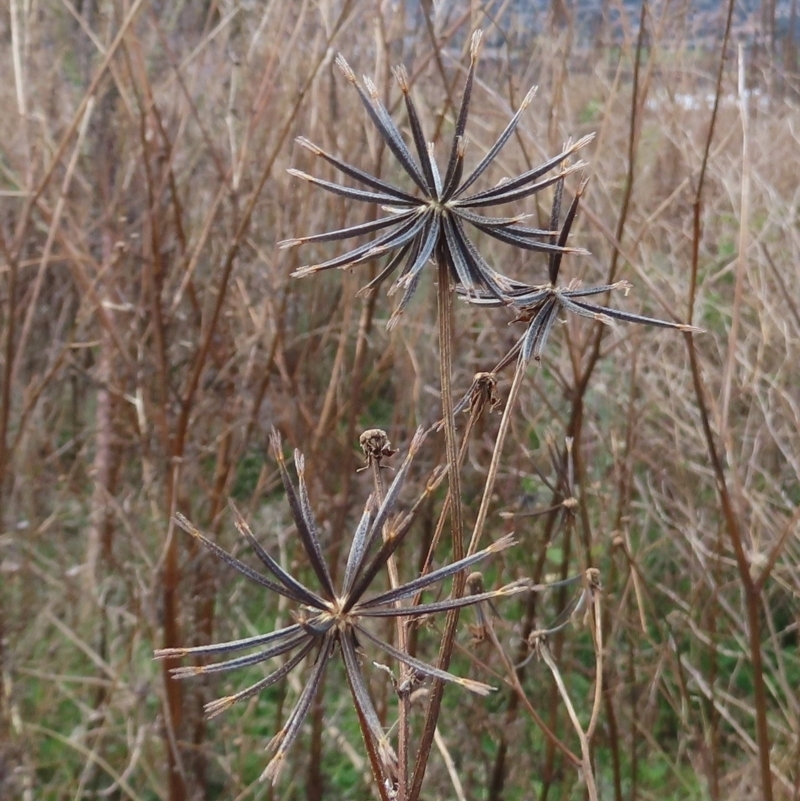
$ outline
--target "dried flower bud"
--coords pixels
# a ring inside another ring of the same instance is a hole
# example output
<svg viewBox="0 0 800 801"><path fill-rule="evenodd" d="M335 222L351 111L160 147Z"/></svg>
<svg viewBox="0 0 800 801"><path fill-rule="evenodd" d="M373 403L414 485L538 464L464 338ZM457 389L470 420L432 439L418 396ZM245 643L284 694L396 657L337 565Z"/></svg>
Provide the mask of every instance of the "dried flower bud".
<svg viewBox="0 0 800 801"><path fill-rule="evenodd" d="M387 434L384 430L376 428L364 430L359 439L359 443L364 454L366 463L370 464L374 462L380 464L382 459L393 456L398 451L392 447Z"/></svg>

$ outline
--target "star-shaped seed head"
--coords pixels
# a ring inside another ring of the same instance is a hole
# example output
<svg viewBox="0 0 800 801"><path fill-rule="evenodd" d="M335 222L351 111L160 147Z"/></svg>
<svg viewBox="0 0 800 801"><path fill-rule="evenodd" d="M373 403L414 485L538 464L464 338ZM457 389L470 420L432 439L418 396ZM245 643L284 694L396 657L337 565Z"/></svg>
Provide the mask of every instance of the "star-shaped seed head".
<svg viewBox="0 0 800 801"><path fill-rule="evenodd" d="M333 268L347 268L389 255L386 265L362 291L373 289L400 270L389 294L403 289L402 299L389 321L390 328L395 324L418 286L424 266L431 260L446 264L452 282L471 297L486 294L499 300L514 288L514 282L496 271L480 253L466 232L470 227L500 241L528 251L552 254L572 251L555 241L558 231L524 226L525 214L492 218L478 212L483 209L514 204L560 181L569 174L586 166L583 161L568 165L567 159L590 142L594 134L586 136L544 163L482 191L468 192L492 163L517 127L521 116L534 97L535 88L530 90L502 133L471 172L464 176L467 124L481 39L480 31L474 34L470 49L470 64L456 120L446 168L442 176L434 156L434 144L426 141L405 68L399 67L393 72L403 95L415 156L381 100L373 82L365 77L361 83L341 54L335 62L348 82L356 89L368 115L413 187L405 189L372 175L300 137L297 142L361 186L357 187L329 182L292 168L289 173L344 198L379 206L385 215L370 221L342 229L283 241L281 247L292 247L303 244L344 240L361 236L370 237L369 241L329 260L299 268L293 275L300 277Z"/></svg>
<svg viewBox="0 0 800 801"><path fill-rule="evenodd" d="M462 598L404 606L401 602L514 544L513 536L505 536L481 551L386 591L370 594L371 587L411 528L417 511L428 498L427 491L406 514L394 515L409 466L425 438L421 428L412 440L406 458L382 499L370 496L354 531L341 584L336 589L325 557L319 527L312 509L305 478L305 462L298 450L293 454L299 483L295 486L286 466L278 433L273 431L272 444L298 536L319 586L315 590L290 574L262 546L237 508L230 503L236 525L265 569L259 572L218 546L179 513L175 522L234 570L269 591L282 596L295 604L293 624L267 633L226 642L193 647L156 650L155 658L202 657L255 649L252 653L216 663L174 668L171 672L176 679L219 672L260 664L276 657L289 656L277 669L245 689L205 705L211 717L279 682L312 653L314 663L293 709L280 731L268 743L274 754L261 777L274 783L286 761L286 754L298 736L321 682L328 662L338 649L367 744L378 757L384 780L392 781L396 766L395 752L373 706L357 653L362 642L371 644L420 675L448 681L481 695L493 689L482 682L462 678L428 664L389 644L372 632L369 624L374 618L416 618L526 591L528 581L517 581L496 590Z"/></svg>

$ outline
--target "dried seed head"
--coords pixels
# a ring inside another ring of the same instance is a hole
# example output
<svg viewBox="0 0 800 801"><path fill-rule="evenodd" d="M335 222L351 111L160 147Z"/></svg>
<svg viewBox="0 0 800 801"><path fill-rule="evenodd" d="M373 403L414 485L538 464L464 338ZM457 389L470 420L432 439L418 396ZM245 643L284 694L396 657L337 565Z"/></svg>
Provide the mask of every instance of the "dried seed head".
<svg viewBox="0 0 800 801"><path fill-rule="evenodd" d="M600 571L596 568L588 568L585 572L586 581L592 590L602 590L602 585L600 579Z"/></svg>
<svg viewBox="0 0 800 801"><path fill-rule="evenodd" d="M482 573L478 571L470 573L467 579L467 587L470 594L475 595L485 592Z"/></svg>
<svg viewBox="0 0 800 801"><path fill-rule="evenodd" d="M380 464L381 460L397 453L397 450L392 448L387 433L381 429L374 428L365 430L359 438L359 442L365 457L366 464L376 463Z"/></svg>
<svg viewBox="0 0 800 801"><path fill-rule="evenodd" d="M261 778L274 783L286 764L286 756L296 740L321 685L326 666L337 649L341 651L352 696L364 726L364 736L373 742L383 766L382 774L391 778L397 774L396 757L372 702L356 651L360 641L368 641L409 668L413 674L450 682L484 696L493 690L484 683L462 678L421 661L370 633L363 623L377 617L405 617L408 608L394 603L457 574L513 544L513 538L507 535L483 550L377 595L369 595L370 587L409 531L426 493L406 515L390 524L391 531L380 547L375 547L395 507L410 464L425 439L426 431L420 426L408 447L408 453L389 487L377 495L370 495L352 540L341 590L335 588L325 560L318 527L307 493L304 455L294 450L295 484L288 471L279 432L273 427L270 438L300 544L321 587L315 592L289 573L262 546L232 502L236 526L247 539L266 573L259 572L221 548L178 513L174 521L225 563L260 586L297 604L290 612L294 622L270 632L203 646L157 650L155 658L202 657L258 648L255 652L207 664L172 668L172 677L178 679L248 667L285 654L293 654L280 667L244 689L205 705L210 718L282 680L315 650L313 665L295 705L286 722L267 747L275 752ZM415 612L424 616L485 602L526 589L517 583L477 596L417 605ZM395 453L384 430L370 428L360 437L363 450L379 477L380 460Z"/></svg>
<svg viewBox="0 0 800 801"><path fill-rule="evenodd" d="M499 406L501 402L497 392L497 383L496 374L489 372L477 372L474 377L472 385L470 389L469 408L470 414L475 417L481 414L486 405L489 405L490 410L494 410Z"/></svg>
<svg viewBox="0 0 800 801"><path fill-rule="evenodd" d="M420 274L434 255L445 259L453 283L471 293L475 289L496 300L512 290L515 282L496 271L482 256L466 232L472 227L500 241L533 253L585 253L550 240L554 233L518 224L516 217L484 216L479 210L521 201L553 185L584 165L584 161L567 167L565 161L592 139L589 135L548 161L488 190L468 192L498 156L520 122L521 114L535 96L532 88L499 137L471 172L465 174L466 131L482 37L477 30L469 42L469 65L445 171L440 172L432 149L427 143L421 118L411 96L411 80L402 65L392 71L403 95L412 141L409 145L381 99L377 85L368 75L359 80L342 55L336 57L336 66L356 90L367 113L406 176L416 187L409 191L325 151L301 137L297 142L356 182L360 187L318 179L292 168L290 174L341 197L378 206L392 216L307 237L294 237L281 243L281 247L292 247L311 241L339 241L379 232L372 244L359 245L337 257L292 273L296 278L326 269L347 268L393 254L385 267L368 286L373 289L400 268L401 281L395 281L389 294L402 289L402 299L386 325L391 331L419 285Z"/></svg>

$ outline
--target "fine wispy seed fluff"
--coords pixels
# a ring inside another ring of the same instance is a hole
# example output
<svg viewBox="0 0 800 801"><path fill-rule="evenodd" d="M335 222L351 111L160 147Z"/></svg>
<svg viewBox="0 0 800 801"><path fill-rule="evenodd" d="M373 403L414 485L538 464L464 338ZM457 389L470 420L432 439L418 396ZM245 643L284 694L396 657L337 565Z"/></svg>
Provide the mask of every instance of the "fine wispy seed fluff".
<svg viewBox="0 0 800 801"><path fill-rule="evenodd" d="M590 142L594 134L582 138L545 163L483 191L466 194L494 160L516 128L522 114L534 97L535 88L528 92L517 112L477 166L464 178L464 161L467 143L465 134L481 38L480 30L472 36L469 68L458 113L446 168L442 176L434 157L433 144L426 141L404 67L393 70L403 95L416 155L416 159L383 103L373 82L366 76L361 84L341 54L335 63L357 91L368 115L413 186L409 191L378 178L323 150L303 137L297 142L367 189L326 181L295 169L288 172L332 193L357 201L378 205L387 215L365 223L337 230L283 241L280 247L291 247L307 243L335 241L370 235L371 240L327 261L299 268L292 274L298 277L333 268L348 268L392 253L387 264L362 292L378 286L398 269L400 273L389 292L405 291L388 324L392 328L419 284L423 268L432 259L446 263L452 282L468 294L487 293L498 300L515 285L488 264L467 234L467 225L515 247L534 252L561 253L571 250L554 241L557 231L529 227L521 224L527 215L488 217L477 210L518 202L563 179L568 174L585 166L582 160L568 167L563 164L570 156Z"/></svg>

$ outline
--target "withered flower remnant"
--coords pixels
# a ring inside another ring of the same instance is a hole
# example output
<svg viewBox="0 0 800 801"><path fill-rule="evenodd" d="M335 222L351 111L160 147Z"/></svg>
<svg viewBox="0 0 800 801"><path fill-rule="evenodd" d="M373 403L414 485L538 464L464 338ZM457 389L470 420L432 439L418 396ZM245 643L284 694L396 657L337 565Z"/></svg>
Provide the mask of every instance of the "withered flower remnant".
<svg viewBox="0 0 800 801"><path fill-rule="evenodd" d="M434 159L433 143L426 142L420 118L411 96L407 72L401 67L394 71L404 99L416 155L416 159L383 103L373 82L365 76L362 86L341 54L335 61L347 80L355 87L368 114L385 143L415 187L409 192L351 165L301 137L297 142L367 189L329 182L292 168L290 173L330 192L354 200L379 205L389 216L342 229L280 242L283 248L313 242L329 242L376 234L372 240L330 260L300 268L292 274L299 277L334 268L346 268L393 253L387 264L362 291L373 289L400 268L400 273L389 294L403 288L403 296L388 324L392 328L418 286L423 268L430 259L446 263L452 282L469 295L483 293L500 300L515 284L490 266L467 235L466 224L498 240L529 251L558 253L570 250L552 241L558 232L523 226L526 215L499 217L484 216L476 210L517 202L563 179L568 174L583 167L584 161L564 167L566 159L591 141L593 133L564 149L561 153L542 164L492 187L472 194L466 193L488 168L516 129L522 114L532 100L536 89L531 89L501 135L473 170L464 178L465 134L481 37L479 30L472 37L469 69L457 117L446 170L442 176Z"/></svg>
<svg viewBox="0 0 800 801"><path fill-rule="evenodd" d="M371 586L410 529L416 512L428 493L407 513L390 520L411 462L425 437L420 429L411 443L408 454L381 502L370 496L353 536L340 589L335 589L330 570L325 561L318 526L309 500L303 455L294 451L299 486L295 487L287 470L277 433L273 431L272 444L300 542L320 586L315 591L288 573L261 545L236 507L231 503L236 525L266 570L259 573L211 541L181 514L175 517L179 525L223 561L255 583L297 604L292 624L271 632L232 641L195 647L157 649L155 658L202 657L259 648L251 654L211 664L173 668L172 675L179 679L255 665L285 654L292 654L283 665L245 689L206 704L206 711L211 718L283 679L313 651L314 665L289 717L267 747L276 749L262 776L274 783L309 711L330 658L338 648L368 747L377 754L386 779L391 781L396 767L396 756L374 708L359 664L358 643L368 641L418 674L449 681L482 695L493 689L484 683L459 677L421 661L383 641L364 625L371 619L419 617L526 591L528 581L517 581L496 590L475 595L406 607L398 603L514 544L513 536L505 536L481 551L388 591L366 597Z"/></svg>
<svg viewBox="0 0 800 801"><path fill-rule="evenodd" d="M559 286L558 281L562 257L567 250L566 243L576 216L580 200L586 189L589 180L583 178L572 200L557 240L560 249L549 256L549 284L531 286L518 282L498 297L484 290L473 293L458 292L470 303L491 307L511 306L519 312L518 320L527 322L526 331L510 353L518 352L520 364L527 364L531 358L539 361L553 326L561 310L610 324L615 320L701 333L703 330L692 326L619 310L591 302L587 298L618 290L629 291L632 285L623 280L610 284L595 286L584 286L577 280L565 286ZM550 224L556 228L559 220L563 187L563 180L556 187Z"/></svg>

